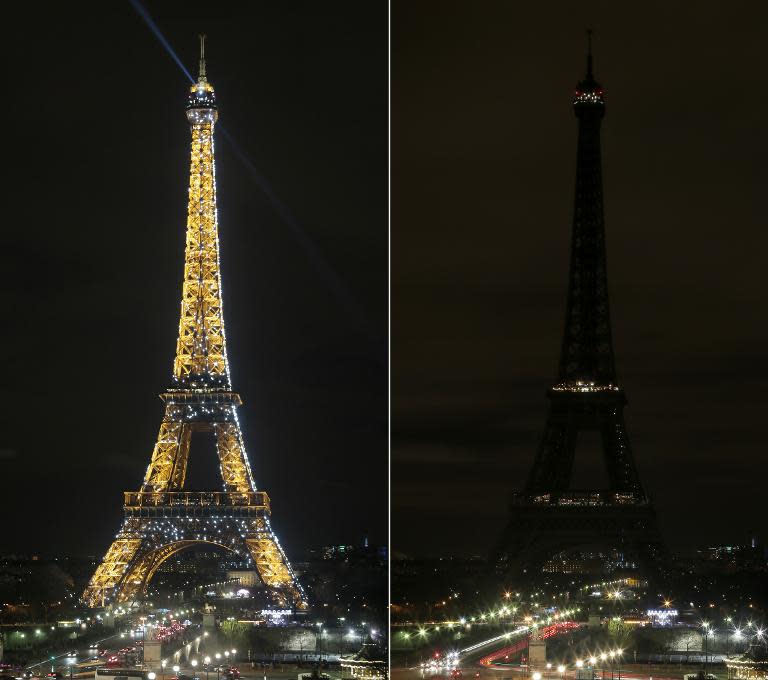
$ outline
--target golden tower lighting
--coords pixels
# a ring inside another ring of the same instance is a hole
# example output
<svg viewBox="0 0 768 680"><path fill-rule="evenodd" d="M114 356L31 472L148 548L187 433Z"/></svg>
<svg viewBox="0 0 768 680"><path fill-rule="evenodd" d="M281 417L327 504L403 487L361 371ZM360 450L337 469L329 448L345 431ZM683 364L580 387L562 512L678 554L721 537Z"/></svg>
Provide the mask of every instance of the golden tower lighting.
<svg viewBox="0 0 768 680"><path fill-rule="evenodd" d="M256 489L236 411L242 400L231 388L222 305L214 153L214 128L218 115L214 89L207 79L202 35L199 79L190 89L186 111L191 130L191 154L184 271L179 329L171 386L160 396L165 404L164 416L141 490L124 492L124 523L84 592L81 600L90 607L103 606L109 602L130 602L140 599L161 563L179 551L197 545L216 545L243 557L250 554L263 586L276 606L307 609L307 599L270 524L270 501L267 493ZM223 490L200 492L184 491L192 432L210 432L215 437Z"/></svg>

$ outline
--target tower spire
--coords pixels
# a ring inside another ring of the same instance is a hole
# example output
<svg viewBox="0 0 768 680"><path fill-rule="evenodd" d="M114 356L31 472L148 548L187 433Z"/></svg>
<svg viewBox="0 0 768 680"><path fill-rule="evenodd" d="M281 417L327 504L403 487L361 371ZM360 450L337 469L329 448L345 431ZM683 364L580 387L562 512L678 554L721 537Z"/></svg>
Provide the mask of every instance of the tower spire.
<svg viewBox="0 0 768 680"><path fill-rule="evenodd" d="M199 81L206 81L206 72L205 49L205 41L207 36L204 34L199 34L200 44L200 48L199 71Z"/></svg>
<svg viewBox="0 0 768 680"><path fill-rule="evenodd" d="M613 389L617 383L611 334L607 283L600 141L600 125L605 113L604 91L592 74L591 30L587 30L587 72L585 80L579 83L573 103L578 126L575 198L572 228L571 257L567 309L558 380L558 385L572 387L583 383Z"/></svg>

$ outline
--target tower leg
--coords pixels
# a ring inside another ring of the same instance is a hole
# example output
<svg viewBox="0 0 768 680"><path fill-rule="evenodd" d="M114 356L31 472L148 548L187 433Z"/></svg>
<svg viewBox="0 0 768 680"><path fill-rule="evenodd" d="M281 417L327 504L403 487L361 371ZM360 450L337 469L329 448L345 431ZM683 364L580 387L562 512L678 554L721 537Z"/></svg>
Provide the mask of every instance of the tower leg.
<svg viewBox="0 0 768 680"><path fill-rule="evenodd" d="M104 606L109 594L113 592L121 581L142 544L142 540L131 524L127 521L115 540L111 545L101 563L92 577L82 596L83 602L88 606L93 607Z"/></svg>
<svg viewBox="0 0 768 680"><path fill-rule="evenodd" d="M225 490L246 493L257 491L255 485L245 451L241 432L237 422L229 421L216 423L214 427L216 436L217 449L220 465L221 474Z"/></svg>
<svg viewBox="0 0 768 680"><path fill-rule="evenodd" d="M181 407L168 403L166 407L150 463L145 476L142 491L162 492L183 487L186 471L191 433L190 426L182 421Z"/></svg>
<svg viewBox="0 0 768 680"><path fill-rule="evenodd" d="M261 580L271 591L276 603L282 606L293 606L297 609L307 609L308 603L302 588L292 570L284 552L271 529L268 520L259 520L253 532L246 536L246 545L252 557Z"/></svg>

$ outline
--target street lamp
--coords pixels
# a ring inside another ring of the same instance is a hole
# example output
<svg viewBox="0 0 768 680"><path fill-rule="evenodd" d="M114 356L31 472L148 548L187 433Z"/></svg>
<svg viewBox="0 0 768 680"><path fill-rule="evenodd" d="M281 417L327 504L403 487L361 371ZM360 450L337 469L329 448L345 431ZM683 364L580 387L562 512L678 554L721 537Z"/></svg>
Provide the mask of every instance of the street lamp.
<svg viewBox="0 0 768 680"><path fill-rule="evenodd" d="M534 680L541 680L542 676L540 672L536 671L538 672L534 672L532 677L533 679Z"/></svg>
<svg viewBox="0 0 768 680"><path fill-rule="evenodd" d="M191 666L194 668L198 665L198 661L195 659L194 658L191 662Z"/></svg>
<svg viewBox="0 0 768 680"><path fill-rule="evenodd" d="M162 680L164 680L164 675L165 669L167 662L166 660L161 660L162 676Z"/></svg>
<svg viewBox="0 0 768 680"><path fill-rule="evenodd" d="M178 674L180 669L180 666L178 665L174 665L172 668L175 674Z"/></svg>
<svg viewBox="0 0 768 680"><path fill-rule="evenodd" d="M705 620L702 624L702 628L704 629L703 637L704 655L704 659L703 672L705 679L706 677L708 657L708 640L710 633L710 623Z"/></svg>
<svg viewBox="0 0 768 680"><path fill-rule="evenodd" d="M211 661L211 660L210 656L205 656L204 659L204 663L206 674L206 680L208 680L209 674L209 665Z"/></svg>
<svg viewBox="0 0 768 680"><path fill-rule="evenodd" d="M148 680L155 680L156 676L157 675L153 672L149 672L147 675Z"/></svg>

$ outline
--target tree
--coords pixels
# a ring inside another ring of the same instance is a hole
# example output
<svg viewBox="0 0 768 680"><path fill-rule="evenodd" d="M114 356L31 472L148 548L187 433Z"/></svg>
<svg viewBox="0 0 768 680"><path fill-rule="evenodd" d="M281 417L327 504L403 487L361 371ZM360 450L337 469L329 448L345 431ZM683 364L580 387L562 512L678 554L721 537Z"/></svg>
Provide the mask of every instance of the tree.
<svg viewBox="0 0 768 680"><path fill-rule="evenodd" d="M608 634L613 643L620 649L626 649L629 645L633 636L633 630L632 626L620 618L612 618L608 624Z"/></svg>
<svg viewBox="0 0 768 680"><path fill-rule="evenodd" d="M234 620L224 620L220 626L220 630L223 636L229 641L233 643L241 643L245 641L249 627L245 624Z"/></svg>

